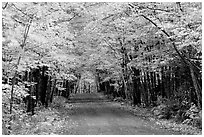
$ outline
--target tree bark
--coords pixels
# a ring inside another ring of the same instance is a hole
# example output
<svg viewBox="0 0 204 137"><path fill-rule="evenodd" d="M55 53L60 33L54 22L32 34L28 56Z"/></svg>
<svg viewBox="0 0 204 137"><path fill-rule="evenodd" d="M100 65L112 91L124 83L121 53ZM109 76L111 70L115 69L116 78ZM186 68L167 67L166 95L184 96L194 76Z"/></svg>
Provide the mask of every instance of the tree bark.
<svg viewBox="0 0 204 137"><path fill-rule="evenodd" d="M201 91L202 91L199 86L199 84L198 84L196 79L197 79L192 68L193 67L190 67L190 71L193 83L197 97L197 101L198 99L197 104L198 108L201 109L202 108L201 104L202 106L202 95Z"/></svg>
<svg viewBox="0 0 204 137"><path fill-rule="evenodd" d="M56 82L57 82L56 78L54 78L54 82L52 86L51 93L50 101L52 104L54 94L56 90Z"/></svg>

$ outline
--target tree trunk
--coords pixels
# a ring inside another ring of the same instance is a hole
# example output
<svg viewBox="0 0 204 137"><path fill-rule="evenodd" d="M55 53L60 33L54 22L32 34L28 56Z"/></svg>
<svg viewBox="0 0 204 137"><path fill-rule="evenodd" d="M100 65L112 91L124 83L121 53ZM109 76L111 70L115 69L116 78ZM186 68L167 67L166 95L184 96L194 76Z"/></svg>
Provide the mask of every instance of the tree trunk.
<svg viewBox="0 0 204 137"><path fill-rule="evenodd" d="M45 100L46 102L45 98L46 100L46 93L47 87L48 77L45 73L47 69L46 65L45 67L44 65L42 68L42 76L41 77L42 81L40 82L42 82L41 87L41 101L42 105L45 105Z"/></svg>
<svg viewBox="0 0 204 137"><path fill-rule="evenodd" d="M150 105L152 101L151 98L152 94L151 96L151 92L150 79L149 72L147 70L146 74L147 78L146 81L147 79L146 83L147 89L148 101L148 105Z"/></svg>
<svg viewBox="0 0 204 137"><path fill-rule="evenodd" d="M16 82L17 70L21 59L24 52L24 48L26 43L26 41L30 27L32 20L32 18L31 18L25 28L24 33L24 37L23 41L21 45L21 53L19 55L18 60L15 66L15 70L14 75L12 79L12 84L11 93L10 108L10 114L12 114L13 99L13 96L14 86Z"/></svg>
<svg viewBox="0 0 204 137"><path fill-rule="evenodd" d="M49 102L51 94L51 76L47 76L47 80L48 78L47 82L47 86L45 100L45 107L48 107Z"/></svg>
<svg viewBox="0 0 204 137"><path fill-rule="evenodd" d="M125 94L124 98L127 99L128 95L127 94L127 85L123 74L122 73L122 78L124 91L124 96Z"/></svg>
<svg viewBox="0 0 204 137"><path fill-rule="evenodd" d="M143 71L144 76L144 80L143 85L145 93L144 92L145 96L145 105L148 106L149 106L149 99L148 95L149 97L148 88L147 79L147 75L145 71Z"/></svg>
<svg viewBox="0 0 204 137"><path fill-rule="evenodd" d="M192 67L190 65L189 69L190 67L190 71L192 79L196 94L197 98L198 102L197 100L197 105L200 110L202 108L201 104L202 106L202 96L201 89L198 82L197 83L197 79L195 75Z"/></svg>
<svg viewBox="0 0 204 137"><path fill-rule="evenodd" d="M133 76L134 74L133 83L133 88L134 86L133 90L134 88L133 95L133 104L136 105L141 105L141 96L140 85L141 87L140 82L140 77L139 79L140 74L140 70L135 68L131 68L133 69Z"/></svg>
<svg viewBox="0 0 204 137"><path fill-rule="evenodd" d="M161 85L162 93L161 91L162 94L161 95L163 98L166 97L165 86L165 70L163 66L161 69Z"/></svg>

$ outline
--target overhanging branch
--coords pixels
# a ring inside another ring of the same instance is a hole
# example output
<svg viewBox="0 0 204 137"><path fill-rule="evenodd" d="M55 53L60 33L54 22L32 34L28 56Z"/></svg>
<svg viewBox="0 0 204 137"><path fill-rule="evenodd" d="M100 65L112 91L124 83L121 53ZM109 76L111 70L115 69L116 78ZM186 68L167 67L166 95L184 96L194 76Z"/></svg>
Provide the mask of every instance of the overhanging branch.
<svg viewBox="0 0 204 137"><path fill-rule="evenodd" d="M195 64L191 62L192 61L185 56L186 55L181 54L179 50L177 48L174 41L170 36L164 29L160 27L154 22L149 18L144 15L139 15L141 16L147 20L160 30L168 37L172 44L174 49L175 49L176 52L179 56L184 62L184 63L188 65L192 65L194 68L198 69L199 72L200 70L200 68L195 65Z"/></svg>
<svg viewBox="0 0 204 137"><path fill-rule="evenodd" d="M3 11L8 5L8 2L6 2L6 4L2 7Z"/></svg>

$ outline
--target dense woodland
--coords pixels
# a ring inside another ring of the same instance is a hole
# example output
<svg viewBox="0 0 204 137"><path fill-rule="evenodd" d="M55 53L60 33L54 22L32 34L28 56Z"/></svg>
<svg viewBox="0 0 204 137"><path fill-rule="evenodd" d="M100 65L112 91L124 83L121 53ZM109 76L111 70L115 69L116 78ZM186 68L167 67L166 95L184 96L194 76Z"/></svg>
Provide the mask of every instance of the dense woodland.
<svg viewBox="0 0 204 137"><path fill-rule="evenodd" d="M9 128L9 121L15 119L15 115L20 113L17 107L23 103L27 113L35 114L35 109L40 106L47 107L51 105L54 96L62 96L69 98L70 94L86 92L101 92L109 96L122 99L134 106L154 108L153 113L159 117L168 119L175 118L181 122L200 124L202 116L202 44L202 3L195 3L183 2L165 3L151 2L141 3L94 3L90 2L76 3L52 3L44 2L16 3L6 2L2 4L2 90L3 128Z"/></svg>

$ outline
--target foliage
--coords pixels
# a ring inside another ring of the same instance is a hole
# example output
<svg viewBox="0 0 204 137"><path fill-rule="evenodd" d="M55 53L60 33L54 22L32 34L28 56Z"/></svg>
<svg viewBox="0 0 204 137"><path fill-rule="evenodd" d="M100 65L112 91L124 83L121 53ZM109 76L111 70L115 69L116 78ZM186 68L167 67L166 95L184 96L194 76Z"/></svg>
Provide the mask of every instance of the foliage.
<svg viewBox="0 0 204 137"><path fill-rule="evenodd" d="M192 125L199 128L202 128L202 114L201 110L198 109L194 103L188 104L190 103L183 101L181 104L179 101L173 100L175 101L162 98L161 97L159 101L158 99L158 106L154 107L152 110L152 112L157 118L162 119L171 119L173 118L176 122L185 124Z"/></svg>
<svg viewBox="0 0 204 137"><path fill-rule="evenodd" d="M41 108L35 115L31 116L24 115L19 118L19 119L15 121L16 123L13 128L13 130L11 134L14 135L20 134L23 135L49 135L54 135L61 134L68 131L73 127L77 125L74 122L70 121L69 115L67 115L61 116L61 115L58 111L60 110L53 108L44 109L46 108ZM67 111L68 109L68 108L64 110ZM65 111L64 113L66 113Z"/></svg>
<svg viewBox="0 0 204 137"><path fill-rule="evenodd" d="M22 85L18 86L16 85L14 89L14 104L12 112L12 115L10 115L9 109L10 100L11 92L10 94L11 89L11 85L6 84L2 84L2 118L4 125L6 129L6 132L9 133L11 132L11 127L9 123L10 121L10 117L15 117L16 120L16 116L24 115L25 111L25 105L23 101L23 98L30 94L26 91L29 91ZM15 123L14 120L13 123Z"/></svg>
<svg viewBox="0 0 204 137"><path fill-rule="evenodd" d="M130 66L134 66L138 68L156 68L163 63L167 63L177 57L170 41L157 29L150 24L147 20L131 12L128 3L99 3L95 4L79 3L9 3L9 5L3 12L3 35L4 39L3 44L4 51L2 52L6 54L6 48L10 51L16 52L21 42L23 23L26 23L26 18L23 19L24 16L34 14L35 17L25 51L24 60L23 60L20 68L27 68L26 64L30 66L38 63L50 64L52 69L56 70L58 68L66 72L67 70L80 68L80 65L86 68L97 66L102 69L108 69L110 72L113 64L115 72L120 65L121 61L120 45L118 38L122 38L124 39L123 43L127 50L128 54L138 56L128 63ZM201 46L201 15L200 17L201 8L199 3L181 3L181 12L175 3L129 3L137 6L138 13L150 16L152 20L159 24L162 27L173 37L178 48L184 52L190 45L195 51L191 57L192 58L200 58ZM9 54L9 58L14 59L16 55L18 53L13 53L15 55ZM154 56L151 62L147 61L146 57ZM153 46L149 52L145 52L145 48ZM26 15L22 14L23 11ZM112 60L109 59L113 56Z"/></svg>

